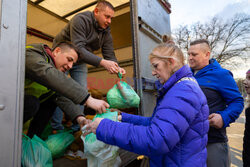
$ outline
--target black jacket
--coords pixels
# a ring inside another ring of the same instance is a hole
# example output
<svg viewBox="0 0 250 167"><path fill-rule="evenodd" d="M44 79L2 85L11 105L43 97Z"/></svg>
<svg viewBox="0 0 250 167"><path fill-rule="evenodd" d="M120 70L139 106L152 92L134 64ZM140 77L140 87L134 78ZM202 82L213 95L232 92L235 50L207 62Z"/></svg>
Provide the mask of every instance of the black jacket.
<svg viewBox="0 0 250 167"><path fill-rule="evenodd" d="M243 152L242 156L243 160L243 166L245 167L249 167L250 165L250 105L247 109L246 107L245 114L246 120L245 124L245 128L243 142Z"/></svg>

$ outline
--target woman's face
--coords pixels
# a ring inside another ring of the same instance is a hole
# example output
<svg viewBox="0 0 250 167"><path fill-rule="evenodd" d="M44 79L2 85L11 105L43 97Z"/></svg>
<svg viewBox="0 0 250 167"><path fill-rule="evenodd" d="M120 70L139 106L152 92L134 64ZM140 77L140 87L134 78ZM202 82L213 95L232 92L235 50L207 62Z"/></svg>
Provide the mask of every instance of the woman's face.
<svg viewBox="0 0 250 167"><path fill-rule="evenodd" d="M163 84L170 78L172 71L170 63L167 60L167 62L157 58L154 58L150 60L151 64L152 71L152 75L159 79L160 83Z"/></svg>
<svg viewBox="0 0 250 167"><path fill-rule="evenodd" d="M243 83L246 91L248 95L249 93L250 95L250 73L248 73L247 75L246 73L246 78Z"/></svg>

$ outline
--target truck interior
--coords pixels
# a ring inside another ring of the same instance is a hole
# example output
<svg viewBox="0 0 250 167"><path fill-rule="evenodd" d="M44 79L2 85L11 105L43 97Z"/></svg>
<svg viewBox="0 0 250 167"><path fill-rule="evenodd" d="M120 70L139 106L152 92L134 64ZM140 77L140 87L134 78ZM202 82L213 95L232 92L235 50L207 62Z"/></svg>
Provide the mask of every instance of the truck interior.
<svg viewBox="0 0 250 167"><path fill-rule="evenodd" d="M44 43L51 47L52 47L53 38L54 38L73 16L80 12L89 11L93 11L96 5L97 1L95 0L81 1L83 0L75 0L73 4L72 1L66 0L28 0L27 13L27 29L26 44L37 43ZM115 52L117 58L120 66L125 69L127 73L126 77L130 85L134 85L132 80L133 76L133 67L132 44L132 39L130 17L130 4L129 0L110 0L111 4L115 7L115 16L112 20L111 26L111 30ZM88 85L89 89L93 89L97 91L105 96L108 90L115 84L115 80L118 79L116 75L112 75L107 72L104 68L88 65ZM82 166L86 165L86 162L82 161L71 161L64 159L61 159L54 161L54 166L60 166L65 165L65 163L77 164L78 162ZM123 153L122 160L123 158L123 166L130 163L129 162L133 160L129 158L131 154L128 157L128 153ZM102 57L100 51L97 51L96 54ZM136 156L131 155L134 159ZM135 109L131 111L136 112Z"/></svg>
<svg viewBox="0 0 250 167"><path fill-rule="evenodd" d="M25 61L25 45L33 43L43 43L52 48L53 39L69 21L72 17L78 13L86 11L93 11L97 3L97 0L31 0L25 1L21 0L17 1L11 0L0 0L0 45L1 55L5 61L0 62L0 77L2 81L0 92L0 123L1 121L0 131L3 132L0 144L1 150L7 150L5 154L0 155L1 162L1 166L19 166L21 161L22 118L23 110L24 81ZM140 107L132 112L145 116L150 116L155 105L154 82L151 72L148 56L151 50L158 44L162 42L162 36L171 34L170 21L171 6L167 0L109 0L115 8L115 16L112 20L111 27L111 31L115 52L119 65L126 70L125 81L134 88L141 99ZM96 90L105 96L108 90L115 84L118 76L109 74L103 67L95 67L88 64L88 88ZM136 156L129 154L125 151L124 156L128 158L124 160L122 166L128 165ZM102 57L101 52L96 50L95 54ZM65 163L66 166L71 166L69 165Z"/></svg>
<svg viewBox="0 0 250 167"><path fill-rule="evenodd" d="M78 13L86 11L93 11L96 5L97 1L95 0L89 0L85 1L79 0L75 0L73 4L72 1L66 0L28 0L27 17L27 33L26 44L35 43L44 43L51 47L53 39L56 36L72 17ZM127 72L126 77L132 79L133 77L133 68L132 45L131 25L130 20L130 5L129 0L111 0L111 2L115 8L115 16L112 20L111 27L111 32L112 34L115 52L117 58L120 66L124 68ZM100 67L94 67L90 65L88 67L88 77L89 79L88 86L93 89L98 89L101 93L106 94L109 89L114 85L117 76L109 74L107 71ZM99 50L96 54L102 57ZM132 84L131 80L128 81Z"/></svg>

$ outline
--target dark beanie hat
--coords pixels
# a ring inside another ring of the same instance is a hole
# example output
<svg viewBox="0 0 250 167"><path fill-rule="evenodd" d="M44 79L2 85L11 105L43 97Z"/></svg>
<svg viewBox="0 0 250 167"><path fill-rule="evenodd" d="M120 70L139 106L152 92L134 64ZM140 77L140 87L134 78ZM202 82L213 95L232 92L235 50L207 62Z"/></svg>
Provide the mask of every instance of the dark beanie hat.
<svg viewBox="0 0 250 167"><path fill-rule="evenodd" d="M250 68L246 73L246 74L250 74Z"/></svg>

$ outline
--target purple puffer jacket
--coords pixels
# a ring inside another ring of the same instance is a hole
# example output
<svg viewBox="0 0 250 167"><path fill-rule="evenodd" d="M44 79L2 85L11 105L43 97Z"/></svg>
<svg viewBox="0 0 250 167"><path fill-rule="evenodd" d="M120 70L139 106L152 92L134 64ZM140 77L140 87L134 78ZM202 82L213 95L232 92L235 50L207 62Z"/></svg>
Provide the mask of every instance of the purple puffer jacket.
<svg viewBox="0 0 250 167"><path fill-rule="evenodd" d="M192 78L192 74L188 66L185 65L170 77L168 81L159 89L159 95L157 99L157 104L154 110L152 117L144 117L122 113L122 122L116 122L106 119L102 120L99 125L96 132L97 138L105 143L118 146L126 150L140 154L147 155L150 159L150 167L157 167L163 166L174 167L206 167L206 163L207 153L206 149L207 139L207 133L209 128L208 115L209 112L205 96L196 82L189 80L185 80L178 82L181 78L188 77Z"/></svg>

